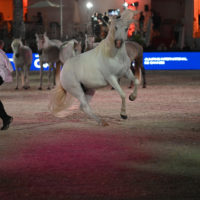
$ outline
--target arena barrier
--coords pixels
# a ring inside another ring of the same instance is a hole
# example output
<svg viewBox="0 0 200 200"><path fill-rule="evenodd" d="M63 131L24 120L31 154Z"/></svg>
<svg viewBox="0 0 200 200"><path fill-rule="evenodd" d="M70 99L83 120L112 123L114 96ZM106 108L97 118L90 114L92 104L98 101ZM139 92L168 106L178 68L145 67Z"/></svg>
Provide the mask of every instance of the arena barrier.
<svg viewBox="0 0 200 200"><path fill-rule="evenodd" d="M144 52L144 66L146 70L200 70L200 52ZM33 53L33 59L30 71L39 71L40 69L39 59L39 55L35 53ZM15 71L15 67L13 61L13 54L11 53L7 53L7 55L13 66L13 67ZM48 64L43 64L44 70L48 70Z"/></svg>

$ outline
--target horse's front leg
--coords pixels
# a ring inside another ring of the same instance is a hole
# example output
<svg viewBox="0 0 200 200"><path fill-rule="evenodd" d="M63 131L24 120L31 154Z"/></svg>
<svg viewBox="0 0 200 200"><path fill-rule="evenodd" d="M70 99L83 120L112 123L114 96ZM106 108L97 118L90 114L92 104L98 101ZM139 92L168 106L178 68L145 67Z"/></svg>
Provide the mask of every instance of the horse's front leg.
<svg viewBox="0 0 200 200"><path fill-rule="evenodd" d="M47 89L49 89L50 91L51 85L51 81L50 83L51 79L51 69L55 70L54 69L53 63L49 63L49 67L48 76L48 85ZM53 73L54 73L54 72L53 71Z"/></svg>
<svg viewBox="0 0 200 200"><path fill-rule="evenodd" d="M60 81L60 73L61 63L59 60L56 64L55 75L55 85L59 85L58 84Z"/></svg>
<svg viewBox="0 0 200 200"><path fill-rule="evenodd" d="M129 69L126 74L126 76L128 79L129 80L134 82L134 88L133 93L131 93L130 97L129 95L129 100L134 101L136 99L137 95L137 89L139 84L139 80L135 78L135 77L130 69Z"/></svg>
<svg viewBox="0 0 200 200"><path fill-rule="evenodd" d="M122 100L121 110L120 115L122 119L127 119L126 108L126 96L124 92L121 88L118 82L118 81L117 77L113 76L111 76L108 80L109 84L118 92Z"/></svg>

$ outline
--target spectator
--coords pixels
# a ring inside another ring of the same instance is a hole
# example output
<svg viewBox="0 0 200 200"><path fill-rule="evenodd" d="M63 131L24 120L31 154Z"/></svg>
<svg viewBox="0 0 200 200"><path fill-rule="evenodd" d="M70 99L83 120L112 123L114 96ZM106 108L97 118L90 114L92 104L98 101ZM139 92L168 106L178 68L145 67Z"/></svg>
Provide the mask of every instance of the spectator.
<svg viewBox="0 0 200 200"><path fill-rule="evenodd" d="M144 22L145 18L143 14L143 12L140 13L139 22L139 28L141 33L143 33Z"/></svg>
<svg viewBox="0 0 200 200"><path fill-rule="evenodd" d="M4 43L1 39L0 41L0 85L1 85L5 82L10 82L12 81L12 77L11 73L13 70L12 66L8 58L5 53L2 49L3 49ZM8 115L6 112L2 103L0 99L0 117L3 121L3 125L1 129L2 130L6 130L8 129L10 124L13 120L13 117Z"/></svg>
<svg viewBox="0 0 200 200"><path fill-rule="evenodd" d="M37 19L36 23L40 25L43 25L43 18L41 12L37 12Z"/></svg>

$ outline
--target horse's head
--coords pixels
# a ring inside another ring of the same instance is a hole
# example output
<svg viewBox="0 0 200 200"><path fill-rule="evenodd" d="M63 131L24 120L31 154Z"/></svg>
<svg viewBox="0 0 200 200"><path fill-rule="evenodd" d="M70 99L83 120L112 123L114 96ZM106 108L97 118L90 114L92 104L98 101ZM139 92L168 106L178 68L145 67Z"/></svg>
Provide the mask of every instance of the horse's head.
<svg viewBox="0 0 200 200"><path fill-rule="evenodd" d="M46 46L47 38L46 33L42 34L36 34L38 33L35 34L37 45L37 47L40 55L42 52L42 48L43 50Z"/></svg>
<svg viewBox="0 0 200 200"><path fill-rule="evenodd" d="M125 10L120 17L114 18L113 18L111 23L109 32L112 37L113 40L116 48L121 48L122 44L127 40L127 33L129 26L134 20L133 18L136 13L138 12L130 10Z"/></svg>
<svg viewBox="0 0 200 200"><path fill-rule="evenodd" d="M21 46L22 48L23 44L21 40L21 38L19 39L14 39L11 44L11 46L12 50L16 57L19 57L19 50Z"/></svg>
<svg viewBox="0 0 200 200"><path fill-rule="evenodd" d="M75 41L74 42L74 49L75 55L79 55L81 52L82 51L82 47L81 42Z"/></svg>
<svg viewBox="0 0 200 200"><path fill-rule="evenodd" d="M93 46L95 41L95 37L94 36L90 36L86 35L85 40L85 49L86 51L89 50L93 49Z"/></svg>
<svg viewBox="0 0 200 200"><path fill-rule="evenodd" d="M44 38L43 34L37 34L36 32L35 36L36 38L36 42L39 54L43 53L42 52L44 42Z"/></svg>

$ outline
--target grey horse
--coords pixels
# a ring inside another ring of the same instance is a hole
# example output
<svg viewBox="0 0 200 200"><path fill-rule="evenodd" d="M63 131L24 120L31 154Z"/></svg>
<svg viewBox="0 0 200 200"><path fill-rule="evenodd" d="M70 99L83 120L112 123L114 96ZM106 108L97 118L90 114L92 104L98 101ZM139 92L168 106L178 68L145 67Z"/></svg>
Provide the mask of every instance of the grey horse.
<svg viewBox="0 0 200 200"><path fill-rule="evenodd" d="M19 76L21 72L22 87L25 89L29 89L30 88L29 81L29 72L32 61L32 50L27 46L23 45L21 39L14 39L11 44L12 49L14 54L13 53L13 58L16 70L16 88L14 89L18 89L19 85Z"/></svg>
<svg viewBox="0 0 200 200"><path fill-rule="evenodd" d="M39 53L40 65L40 85L38 89L41 90L42 90L43 78L43 65L44 63L48 63L49 64L48 79L48 85L47 89L50 89L51 87L51 82L50 84L51 76L51 71L53 71L53 84L55 87L56 83L56 71L60 71L60 68L61 64L59 58L60 47L62 44L62 42L58 40L51 40L47 37L46 33L42 34L35 34L36 38L37 45ZM56 65L55 67L53 66Z"/></svg>
<svg viewBox="0 0 200 200"><path fill-rule="evenodd" d="M53 69L53 83L55 87L57 80L59 80L60 68L61 64L62 66L66 60L81 53L81 43L74 39L62 43L61 41L57 40L49 40L49 38L45 35L47 34L36 34L36 39L39 52L41 70L40 71L40 85L39 89L42 89L43 68L43 64L47 62L49 65L48 87L49 90L50 88L50 83L51 69ZM55 69L54 64L56 64L56 68Z"/></svg>

